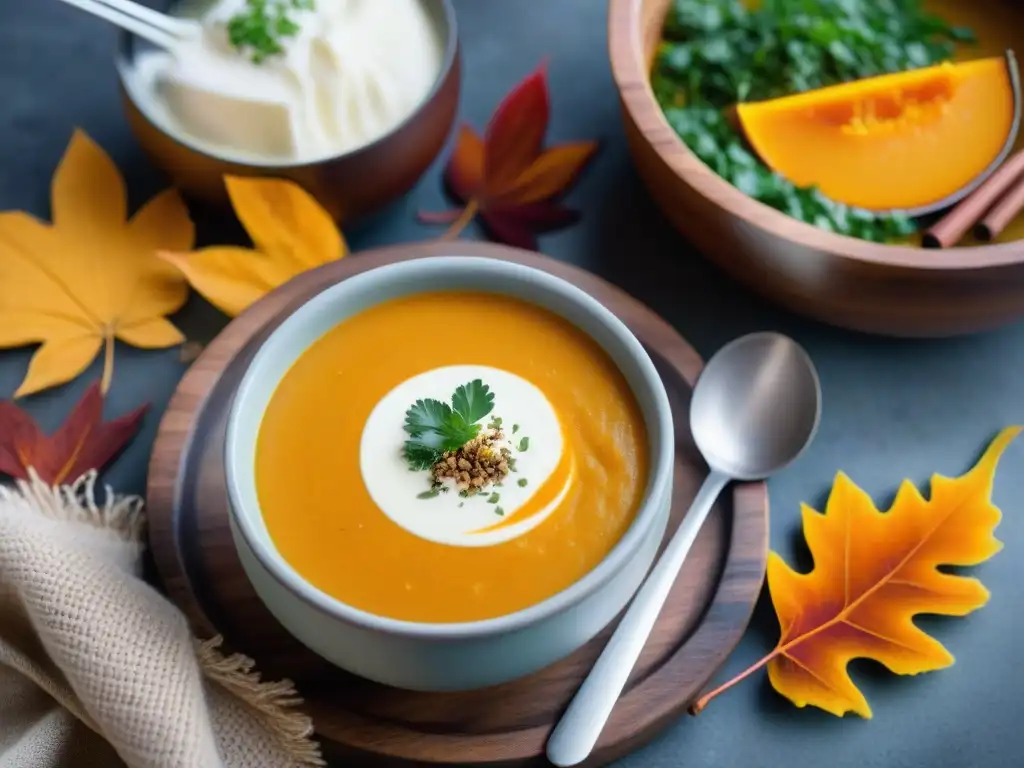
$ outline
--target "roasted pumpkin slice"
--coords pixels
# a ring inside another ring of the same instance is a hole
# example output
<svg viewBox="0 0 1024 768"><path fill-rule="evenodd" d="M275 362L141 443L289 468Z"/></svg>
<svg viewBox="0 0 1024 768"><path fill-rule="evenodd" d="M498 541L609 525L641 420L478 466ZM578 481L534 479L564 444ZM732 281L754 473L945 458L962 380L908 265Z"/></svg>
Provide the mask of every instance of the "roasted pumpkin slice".
<svg viewBox="0 0 1024 768"><path fill-rule="evenodd" d="M816 186L830 199L875 211L901 210L917 216L952 205L979 185L1005 158L1014 143L1020 120L1020 86L1016 61L1010 51L1005 56L958 63L949 62L926 68L875 77L772 100L737 105L737 115L748 142L768 166L799 186Z"/></svg>

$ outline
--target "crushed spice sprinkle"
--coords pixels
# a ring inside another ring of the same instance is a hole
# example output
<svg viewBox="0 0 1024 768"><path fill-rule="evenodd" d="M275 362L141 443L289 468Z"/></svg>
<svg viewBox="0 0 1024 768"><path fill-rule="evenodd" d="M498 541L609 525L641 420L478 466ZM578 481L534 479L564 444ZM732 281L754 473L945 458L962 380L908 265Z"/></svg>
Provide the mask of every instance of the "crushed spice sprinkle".
<svg viewBox="0 0 1024 768"><path fill-rule="evenodd" d="M441 459L431 467L431 479L434 486L439 486L447 479L453 480L461 496L472 496L504 480L510 472L511 450L500 444L504 437L503 431L496 428L488 428L456 450L443 452Z"/></svg>

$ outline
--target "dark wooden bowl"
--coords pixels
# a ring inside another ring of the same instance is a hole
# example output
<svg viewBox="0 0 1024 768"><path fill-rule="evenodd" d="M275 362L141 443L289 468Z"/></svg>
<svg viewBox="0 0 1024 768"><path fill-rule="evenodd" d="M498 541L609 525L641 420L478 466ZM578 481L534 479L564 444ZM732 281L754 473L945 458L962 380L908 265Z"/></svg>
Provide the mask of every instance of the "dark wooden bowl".
<svg viewBox="0 0 1024 768"><path fill-rule="evenodd" d="M269 176L291 179L308 191L338 222L348 222L380 210L410 190L441 151L452 127L458 107L461 75L460 53L455 13L451 0L423 0L436 19L445 37L446 46L441 71L430 95L410 117L387 135L361 148L318 162L289 165L277 164L253 165L229 161L169 134L146 116L133 99L124 83L124 71L130 66L138 39L130 33L121 33L116 66L121 77L121 92L129 123L140 144L155 164L168 173L174 185L190 198L218 206L229 205L223 180L225 174L244 176ZM175 4L174 0L147 3L164 11Z"/></svg>
<svg viewBox="0 0 1024 768"><path fill-rule="evenodd" d="M747 196L714 173L688 149L666 121L650 87L649 73L670 0L609 0L609 43L612 72L619 92L628 143L635 164L655 200L675 226L711 260L746 286L795 312L839 326L893 336L941 337L992 329L1024 315L1024 241L940 250L876 244L830 233L791 218Z"/></svg>

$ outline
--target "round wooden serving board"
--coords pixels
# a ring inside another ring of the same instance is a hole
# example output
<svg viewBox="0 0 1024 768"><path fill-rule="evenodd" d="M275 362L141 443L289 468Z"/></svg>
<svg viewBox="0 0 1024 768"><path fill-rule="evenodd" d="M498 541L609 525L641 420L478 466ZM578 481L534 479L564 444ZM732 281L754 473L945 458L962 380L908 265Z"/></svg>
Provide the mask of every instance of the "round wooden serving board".
<svg viewBox="0 0 1024 768"><path fill-rule="evenodd" d="M356 760L355 764L392 765L520 766L544 765L544 745L549 732L603 646L608 631L570 657L527 678L497 687L468 693L428 694L397 690L359 679L331 666L293 639L274 619L254 593L240 565L230 536L222 456L226 413L245 366L262 339L295 308L326 287L368 269L395 262L436 255L470 255L502 259L532 266L567 279L591 294L619 316L647 348L660 371L673 404L677 444L672 531L678 525L707 471L687 427L691 389L703 365L697 354L664 320L617 288L580 269L534 253L494 245L468 242L433 242L360 253L306 273L273 292L233 321L204 351L183 378L162 421L150 465L148 492L150 541L158 570L170 598L183 609L199 635L224 634L227 645L254 658L266 679L289 677L297 684L327 758ZM745 630L762 584L768 541L768 498L764 483L738 485L724 495L704 526L636 669L588 765L603 764L637 747L680 714L724 661Z"/></svg>

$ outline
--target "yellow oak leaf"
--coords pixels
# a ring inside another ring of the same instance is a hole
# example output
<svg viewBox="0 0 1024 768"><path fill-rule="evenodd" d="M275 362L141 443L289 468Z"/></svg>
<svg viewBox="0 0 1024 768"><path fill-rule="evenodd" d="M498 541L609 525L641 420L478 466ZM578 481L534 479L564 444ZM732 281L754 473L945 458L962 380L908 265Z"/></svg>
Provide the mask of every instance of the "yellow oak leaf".
<svg viewBox="0 0 1024 768"><path fill-rule="evenodd" d="M164 317L178 310L187 299L188 285L177 270L154 256L157 250L192 248L195 229L177 192L168 189L151 200L128 220L125 184L113 161L84 133L76 130L51 181L52 225L21 211L0 213L0 349L41 343L15 396L22 397L72 380L90 365L102 348L106 350L101 389L105 394L111 382L115 338L140 348L165 348L181 343L184 336Z"/></svg>
<svg viewBox="0 0 1024 768"><path fill-rule="evenodd" d="M990 499L997 462L1010 442L1023 430L1019 426L1003 428L971 471L956 479L933 474L930 499L925 499L910 481L904 480L889 511L879 512L869 496L841 472L837 474L824 514L802 505L803 531L815 564L806 575L793 570L774 551L769 554L766 578L782 632L776 647L760 661L701 698L690 709L696 715L710 700L765 665L773 688L799 707L815 706L839 717L850 711L868 719L873 715L866 699L849 676L848 663L857 657L876 660L898 675L912 675L948 667L955 661L948 649L913 623L917 614L963 616L985 605L990 594L978 579L939 571L944 566L976 566L1003 548L993 533L1002 516Z"/></svg>
<svg viewBox="0 0 1024 768"><path fill-rule="evenodd" d="M345 256L347 249L344 239L329 214L301 187L289 180L250 178L226 176L225 182L235 213L255 245L255 250L231 246L214 246L187 253L161 252L161 257L178 268L195 290L228 316L235 316L270 291L301 273Z"/></svg>

